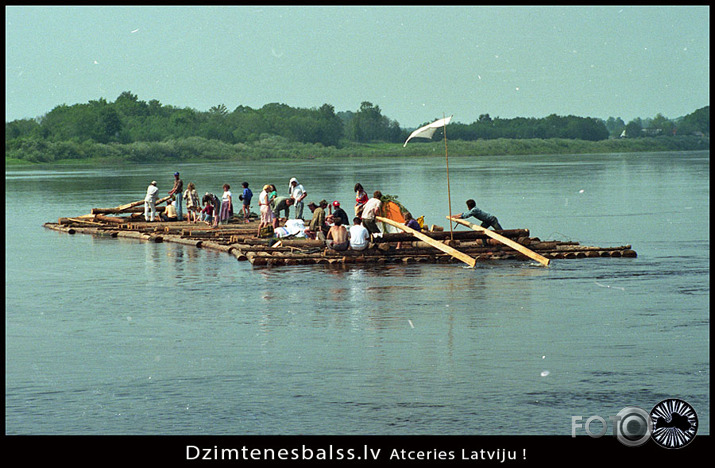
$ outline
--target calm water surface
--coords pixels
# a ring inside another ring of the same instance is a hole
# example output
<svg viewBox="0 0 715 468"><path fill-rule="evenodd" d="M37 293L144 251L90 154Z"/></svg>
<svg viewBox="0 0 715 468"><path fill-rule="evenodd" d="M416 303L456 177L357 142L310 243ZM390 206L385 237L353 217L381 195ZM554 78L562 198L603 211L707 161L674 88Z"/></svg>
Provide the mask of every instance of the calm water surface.
<svg viewBox="0 0 715 468"><path fill-rule="evenodd" d="M6 434L380 434L571 435L571 416L614 415L627 405L649 409L665 398L681 398L698 411L701 435L709 433L709 152L690 153L458 158L449 159L452 211L463 212L467 197L497 216L505 228L529 228L533 236L607 247L631 244L640 256L634 259L554 260L547 269L527 261L480 262L474 270L457 264L356 267L300 266L257 269L228 255L182 246L58 233L41 227L44 222L141 199L150 180L156 179L163 194L171 188L173 171L180 170L185 183L195 182L199 192L218 191L225 181L236 190L245 179L257 192L264 183L275 183L281 192L294 175L305 185L309 200L336 199L351 208L354 182L395 195L416 215L425 215L427 223L445 225L449 208L444 158L215 164L135 165L119 168L56 167L6 170Z"/></svg>

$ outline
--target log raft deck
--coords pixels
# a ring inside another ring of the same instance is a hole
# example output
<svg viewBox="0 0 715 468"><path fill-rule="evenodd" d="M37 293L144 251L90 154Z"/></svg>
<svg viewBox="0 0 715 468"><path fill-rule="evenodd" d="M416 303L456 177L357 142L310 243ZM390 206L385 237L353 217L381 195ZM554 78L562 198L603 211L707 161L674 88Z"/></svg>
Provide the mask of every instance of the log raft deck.
<svg viewBox="0 0 715 468"><path fill-rule="evenodd" d="M256 236L258 221L253 214L249 224L235 216L226 224L213 228L201 222L192 224L185 221L165 222L146 222L143 217L143 202L135 202L115 208L93 209L91 214L70 218L59 218L57 223L44 223L45 228L72 234L78 233L117 238L128 238L151 242L171 242L230 254L239 261L247 261L256 266L272 266L318 264L455 263L461 262L452 255L434 247L434 241L441 242L478 261L506 260L533 260L521 252L479 231L467 230L444 231L434 226L422 232L433 240L428 243L407 232L382 234L367 250L339 252L326 248L323 241L296 238L292 239L262 238ZM570 259L604 257L637 257L636 252L628 245L616 247L598 247L584 246L572 241L543 241L536 237L530 237L529 229L508 229L495 232L547 259ZM157 211L162 212L164 207L157 206Z"/></svg>

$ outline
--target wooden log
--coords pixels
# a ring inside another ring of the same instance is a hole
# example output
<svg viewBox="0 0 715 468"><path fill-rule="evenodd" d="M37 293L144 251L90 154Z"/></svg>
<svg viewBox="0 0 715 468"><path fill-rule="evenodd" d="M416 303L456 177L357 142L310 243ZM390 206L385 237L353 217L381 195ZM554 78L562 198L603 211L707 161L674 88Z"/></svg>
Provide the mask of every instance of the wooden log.
<svg viewBox="0 0 715 468"><path fill-rule="evenodd" d="M483 232L493 238L521 253L537 261L543 265L548 267L550 260L522 245L515 242L514 241L494 232L459 218L451 217L447 216L448 219L471 228L472 229Z"/></svg>
<svg viewBox="0 0 715 468"><path fill-rule="evenodd" d="M53 230L70 234L75 234L75 229L70 227L64 226L58 223L57 224L51 223L46 223L42 225L44 226L43 227Z"/></svg>
<svg viewBox="0 0 715 468"><path fill-rule="evenodd" d="M214 250L229 253L237 248L233 245L220 244L215 242L207 241L203 240L199 248L210 250Z"/></svg>
<svg viewBox="0 0 715 468"><path fill-rule="evenodd" d="M117 237L126 238L130 238L134 239L145 240L143 241L149 240L149 236L143 233L131 231L120 231L117 233Z"/></svg>
<svg viewBox="0 0 715 468"><path fill-rule="evenodd" d="M325 241L310 239L280 239L282 246L289 247L325 247Z"/></svg>
<svg viewBox="0 0 715 468"><path fill-rule="evenodd" d="M185 238L174 235L165 235L163 239L166 242L176 243L184 245L187 245L199 248L201 247L203 242L202 240L190 239Z"/></svg>
<svg viewBox="0 0 715 468"><path fill-rule="evenodd" d="M58 219L58 224L71 225L77 224L86 225L102 226L104 223L99 223L92 220L88 218L83 218L75 217L71 218L67 217L63 217Z"/></svg>
<svg viewBox="0 0 715 468"><path fill-rule="evenodd" d="M101 212L95 213L94 210L99 210L105 213L120 213L127 212L131 209L145 203L145 200L141 200L132 202L113 208L92 208L92 214L102 214ZM165 202L171 198L171 196L167 196L157 200L155 205ZM111 211L105 211L107 210L113 210Z"/></svg>
<svg viewBox="0 0 715 468"><path fill-rule="evenodd" d="M95 215L95 219L107 222L119 224L125 223L128 219L124 217L114 217L102 215Z"/></svg>
<svg viewBox="0 0 715 468"><path fill-rule="evenodd" d="M246 261L249 259L247 253L245 253L240 250L236 249L233 249L228 253L233 256L239 261Z"/></svg>
<svg viewBox="0 0 715 468"><path fill-rule="evenodd" d="M437 249L449 254L467 264L471 267L474 267L476 263L475 259L457 250L431 238L420 232L408 227L404 224L398 223L388 218L377 216L376 220L393 226L403 230L424 241L430 244Z"/></svg>
<svg viewBox="0 0 715 468"><path fill-rule="evenodd" d="M144 207L133 207L128 209L110 208L91 208L91 215L102 214L125 214L130 213L134 215L139 215L143 216L144 211L145 211ZM156 206L156 211L159 213L166 211L166 206Z"/></svg>

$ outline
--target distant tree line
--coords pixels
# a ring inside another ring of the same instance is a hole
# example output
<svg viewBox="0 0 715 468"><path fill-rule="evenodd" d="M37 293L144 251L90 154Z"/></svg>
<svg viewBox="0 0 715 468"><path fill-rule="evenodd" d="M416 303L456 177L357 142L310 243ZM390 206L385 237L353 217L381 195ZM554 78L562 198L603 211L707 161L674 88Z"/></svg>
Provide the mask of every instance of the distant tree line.
<svg viewBox="0 0 715 468"><path fill-rule="evenodd" d="M395 121L383 115L380 107L364 101L357 111L335 112L333 105L325 104L318 108L294 108L284 104L270 103L258 109L240 105L231 112L223 103L205 111L163 105L158 100L143 101L127 90L111 103L102 98L82 104L57 106L45 115L34 119L22 119L6 123L6 158L27 159L43 158L42 151L53 153L46 160L81 159L95 156L99 147L104 152L122 153L116 150L117 145L129 145L134 160L157 159L148 153L161 147L165 158L183 154L180 146L192 141L191 148L221 148L221 157L252 148L266 148L290 144L305 148L318 147L340 148L355 144L404 142L412 129L404 129ZM449 140L542 139L566 139L598 141L621 136L638 137L698 134L709 137L709 105L675 121L666 118L659 114L652 119L636 119L626 124L619 118L599 119L587 117L549 115L544 118L517 118L505 119L482 114L477 121L467 124L452 122L448 128ZM443 134L437 131L432 140L440 140Z"/></svg>

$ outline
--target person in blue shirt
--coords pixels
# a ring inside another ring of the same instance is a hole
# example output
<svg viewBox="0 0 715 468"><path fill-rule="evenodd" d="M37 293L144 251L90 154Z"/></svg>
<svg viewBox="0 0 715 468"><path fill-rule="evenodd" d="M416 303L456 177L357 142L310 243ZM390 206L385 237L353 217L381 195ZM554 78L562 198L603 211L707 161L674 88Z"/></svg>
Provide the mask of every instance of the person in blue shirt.
<svg viewBox="0 0 715 468"><path fill-rule="evenodd" d="M246 223L250 222L249 215L250 217L250 206L253 194L249 187L248 189L249 184L246 182L242 182L243 189L243 193L238 197L242 202L242 209L244 217L244 222Z"/></svg>
<svg viewBox="0 0 715 468"><path fill-rule="evenodd" d="M492 227L496 230L503 230L496 217L480 209L476 206L476 202L472 199L470 199L465 202L469 211L459 214L453 217L458 218L465 219L470 217L474 217L482 221L481 227L487 228Z"/></svg>

